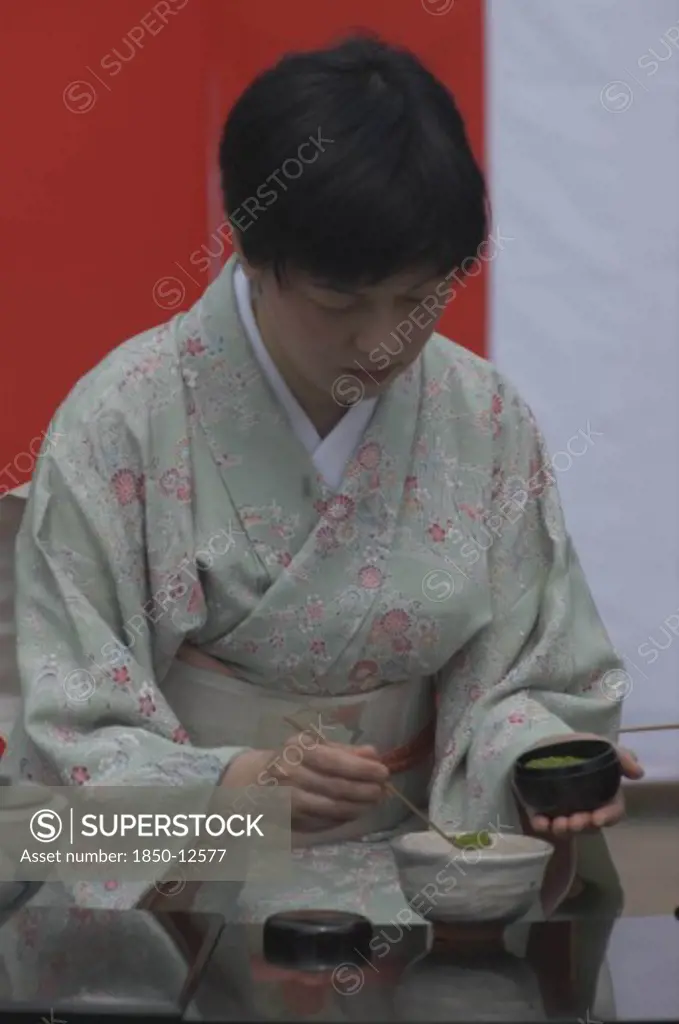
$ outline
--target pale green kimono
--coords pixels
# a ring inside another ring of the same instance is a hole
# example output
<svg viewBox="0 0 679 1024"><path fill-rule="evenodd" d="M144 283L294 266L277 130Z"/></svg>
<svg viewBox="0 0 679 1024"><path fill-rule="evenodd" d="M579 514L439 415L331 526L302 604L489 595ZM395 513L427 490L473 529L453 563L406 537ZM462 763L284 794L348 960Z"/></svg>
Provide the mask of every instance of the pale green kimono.
<svg viewBox="0 0 679 1024"><path fill-rule="evenodd" d="M177 667L176 653L185 641L221 662L256 695L288 694L301 706L313 699L362 697L405 680L418 681L436 719L435 750L428 791L429 813L440 826L521 828L509 781L515 758L541 739L583 730L616 739L621 709L598 686L604 674L620 668L572 548L540 433L528 408L493 366L435 334L416 363L383 396L334 494L316 471L257 365L235 309L232 259L193 309L121 345L79 383L53 419L53 433L61 438L39 461L17 547L17 620L23 711L2 765L17 777L57 784L180 784L193 779L214 781L252 738L235 734L227 716L201 715L190 668L170 701L164 687ZM411 827L400 808L377 833L295 851L294 877L287 887L246 884L236 909L233 885L204 885L199 904L257 920L281 906L345 906L387 920L404 905L387 843L388 834ZM146 887L124 882L116 888L84 883L67 897L89 906L133 906Z"/></svg>

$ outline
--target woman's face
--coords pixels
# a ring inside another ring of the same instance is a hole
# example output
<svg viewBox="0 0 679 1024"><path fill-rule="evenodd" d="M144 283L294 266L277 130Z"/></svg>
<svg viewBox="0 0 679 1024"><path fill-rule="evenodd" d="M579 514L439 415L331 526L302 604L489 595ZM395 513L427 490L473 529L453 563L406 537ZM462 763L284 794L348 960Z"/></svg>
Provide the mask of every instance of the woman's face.
<svg viewBox="0 0 679 1024"><path fill-rule="evenodd" d="M444 277L416 271L399 275L381 284L353 291L344 291L300 273L288 272L280 285L273 272L253 269L244 263L244 268L250 279L257 321L271 354L285 375L286 371L315 390L328 393L338 405L348 406L363 397L377 394L414 361L431 335L443 311L450 288Z"/></svg>

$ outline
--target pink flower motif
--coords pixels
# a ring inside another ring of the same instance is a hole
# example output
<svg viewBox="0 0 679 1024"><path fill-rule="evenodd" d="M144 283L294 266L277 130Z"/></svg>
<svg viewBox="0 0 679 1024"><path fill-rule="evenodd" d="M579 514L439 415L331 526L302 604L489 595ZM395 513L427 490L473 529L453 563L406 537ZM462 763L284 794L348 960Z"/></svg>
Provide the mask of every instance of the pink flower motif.
<svg viewBox="0 0 679 1024"><path fill-rule="evenodd" d="M325 642L321 639L313 639L310 645L310 650L314 655L321 656L325 654Z"/></svg>
<svg viewBox="0 0 679 1024"><path fill-rule="evenodd" d="M380 462L381 458L381 447L375 442L368 442L361 447L357 454L357 461L363 469L370 470L376 469Z"/></svg>
<svg viewBox="0 0 679 1024"><path fill-rule="evenodd" d="M244 513L242 516L242 522L245 527L250 527L262 524L264 520L262 516L256 513Z"/></svg>
<svg viewBox="0 0 679 1024"><path fill-rule="evenodd" d="M319 622L323 620L325 612L324 605L322 601L318 599L314 599L307 602L306 609L306 614L309 621L315 622Z"/></svg>
<svg viewBox="0 0 679 1024"><path fill-rule="evenodd" d="M481 697L482 693L482 688L478 684L474 684L470 689L469 694L469 699L473 702L477 701Z"/></svg>
<svg viewBox="0 0 679 1024"><path fill-rule="evenodd" d="M112 670L111 675L113 682L119 685L127 684L130 680L130 676L128 668L125 665Z"/></svg>
<svg viewBox="0 0 679 1024"><path fill-rule="evenodd" d="M392 649L397 653L402 654L409 653L412 649L412 643L407 637L401 636L397 636L392 642Z"/></svg>
<svg viewBox="0 0 679 1024"><path fill-rule="evenodd" d="M396 636L405 632L411 624L410 616L404 610L398 609L392 609L380 618L380 623L383 631L389 635Z"/></svg>
<svg viewBox="0 0 679 1024"><path fill-rule="evenodd" d="M378 663L373 660L361 660L354 664L349 673L349 681L356 683L363 683L377 681L379 678L380 672Z"/></svg>
<svg viewBox="0 0 679 1024"><path fill-rule="evenodd" d="M446 530L438 523L433 523L428 527L427 532L434 542L443 542L446 537Z"/></svg>
<svg viewBox="0 0 679 1024"><path fill-rule="evenodd" d="M90 780L90 774L86 766L74 766L71 771L71 779L78 784L82 784L89 780Z"/></svg>
<svg viewBox="0 0 679 1024"><path fill-rule="evenodd" d="M172 738L173 742L180 744L185 744L189 742L189 735L187 731L183 727L179 726L173 731Z"/></svg>
<svg viewBox="0 0 679 1024"><path fill-rule="evenodd" d="M537 498L541 497L544 493L548 484L552 483L553 479L549 471L543 464L539 458L535 457L530 461L529 470L529 477L527 490L532 497Z"/></svg>
<svg viewBox="0 0 679 1024"><path fill-rule="evenodd" d="M151 695L139 696L139 709L141 713L147 717L151 717L155 712L156 708Z"/></svg>
<svg viewBox="0 0 679 1024"><path fill-rule="evenodd" d="M353 499L345 495L336 495L326 502L320 503L320 514L325 518L335 521L340 521L348 519L354 513L355 507L355 503Z"/></svg>
<svg viewBox="0 0 679 1024"><path fill-rule="evenodd" d="M292 555L288 552L282 552L278 554L277 559L279 564L286 568L292 563Z"/></svg>
<svg viewBox="0 0 679 1024"><path fill-rule="evenodd" d="M171 468L161 475L159 482L159 487L164 495L169 496L175 492L180 480L180 475L178 469L174 468Z"/></svg>
<svg viewBox="0 0 679 1024"><path fill-rule="evenodd" d="M181 482L177 488L176 494L177 499L183 502L189 502L192 497L192 488L190 480L186 477L183 477Z"/></svg>
<svg viewBox="0 0 679 1024"><path fill-rule="evenodd" d="M368 590L379 589L382 583L382 572L376 566L365 566L358 572L359 580L362 587Z"/></svg>
<svg viewBox="0 0 679 1024"><path fill-rule="evenodd" d="M138 480L135 474L129 469L123 469L116 472L110 480L119 504L125 506L139 499L139 489Z"/></svg>
<svg viewBox="0 0 679 1024"><path fill-rule="evenodd" d="M189 355L198 355L204 353L207 349L199 337L190 337L186 343L186 350Z"/></svg>
<svg viewBox="0 0 679 1024"><path fill-rule="evenodd" d="M515 725L522 724L526 721L526 716L519 712L514 712L508 716L508 720L510 723Z"/></svg>
<svg viewBox="0 0 679 1024"><path fill-rule="evenodd" d="M468 517L474 520L480 519L483 511L482 509L476 508L466 503L460 503L460 510L464 512Z"/></svg>
<svg viewBox="0 0 679 1024"><path fill-rule="evenodd" d="M406 477L404 484L404 490L407 492L417 489L418 485L418 479L416 475L411 475Z"/></svg>
<svg viewBox="0 0 679 1024"><path fill-rule="evenodd" d="M436 397L443 391L442 386L439 381L430 381L426 387L426 393L428 397Z"/></svg>
<svg viewBox="0 0 679 1024"><path fill-rule="evenodd" d="M114 880L107 880L104 884L104 889L107 891L116 891L119 887L119 883Z"/></svg>
<svg viewBox="0 0 679 1024"><path fill-rule="evenodd" d="M492 402L491 406L493 415L498 416L502 413L504 407L504 403L502 397L497 393L493 395Z"/></svg>

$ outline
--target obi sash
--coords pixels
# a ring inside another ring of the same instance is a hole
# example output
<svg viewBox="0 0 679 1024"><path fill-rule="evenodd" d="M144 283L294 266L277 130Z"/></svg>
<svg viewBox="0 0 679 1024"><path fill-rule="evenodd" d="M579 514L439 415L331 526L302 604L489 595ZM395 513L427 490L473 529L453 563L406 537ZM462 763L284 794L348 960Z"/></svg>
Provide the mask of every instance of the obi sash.
<svg viewBox="0 0 679 1024"><path fill-rule="evenodd" d="M358 746L372 745L391 772L391 780L396 789L418 808L426 809L434 757L435 707L432 683L425 679L406 680L361 693L344 696L326 696L274 691L242 681L215 659L183 644L162 685L164 695L195 747L233 746L260 749L282 748L285 741L297 731L285 722L291 719L303 727L313 723L327 740ZM387 795L382 802L354 821L331 826L326 830L295 838L295 845L316 844L354 839L399 829L412 814L400 798ZM279 765L286 766L283 758L279 757Z"/></svg>

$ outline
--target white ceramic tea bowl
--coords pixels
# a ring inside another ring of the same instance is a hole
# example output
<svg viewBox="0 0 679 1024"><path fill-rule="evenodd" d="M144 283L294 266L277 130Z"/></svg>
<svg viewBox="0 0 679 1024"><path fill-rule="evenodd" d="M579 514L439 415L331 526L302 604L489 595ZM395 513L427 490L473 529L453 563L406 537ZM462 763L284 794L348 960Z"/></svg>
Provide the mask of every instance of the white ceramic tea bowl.
<svg viewBox="0 0 679 1024"><path fill-rule="evenodd" d="M413 910L430 920L451 923L491 922L508 924L522 917L537 903L547 865L554 848L546 841L518 834L490 833L491 844L481 849L456 849L433 830L400 835L391 842L402 891Z"/></svg>

